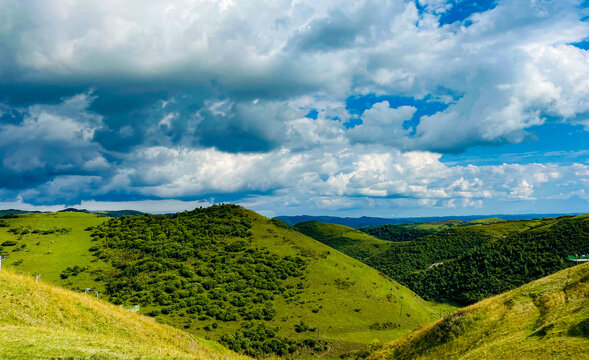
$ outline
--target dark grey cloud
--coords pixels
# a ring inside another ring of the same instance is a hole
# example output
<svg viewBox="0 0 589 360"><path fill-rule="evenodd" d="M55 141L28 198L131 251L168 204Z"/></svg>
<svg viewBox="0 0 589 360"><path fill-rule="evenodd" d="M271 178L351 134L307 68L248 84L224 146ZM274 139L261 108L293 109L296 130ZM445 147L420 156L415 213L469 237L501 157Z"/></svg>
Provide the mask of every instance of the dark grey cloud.
<svg viewBox="0 0 589 360"><path fill-rule="evenodd" d="M520 168L447 168L433 152L455 153L477 145L490 146L525 141L529 129L551 120L589 126L587 51L567 44L588 38L589 24L579 20L588 13L574 1L533 2L514 0L499 1L494 9L471 14L466 21L440 25L440 17L455 1L421 0L422 12L412 2L403 0L234 2L154 1L93 1L61 2L0 0L0 200L19 197L30 202L74 202L92 198L106 201L217 196L267 199L272 196L286 204L314 204L315 209L358 206L357 199L415 199L429 206L478 206L486 197L475 194L499 193L505 199L532 199L546 183L554 189L539 194L555 196L555 180L561 173L568 179L586 176L584 168L530 168L539 178L527 177ZM449 105L442 111L414 120L412 132L404 124L421 110L382 102L353 113L344 107L347 98L368 94L400 96L424 102L428 99ZM585 188L578 182L567 192L583 199ZM343 124L351 120L358 125L348 130ZM317 119L304 117L312 109Z"/></svg>

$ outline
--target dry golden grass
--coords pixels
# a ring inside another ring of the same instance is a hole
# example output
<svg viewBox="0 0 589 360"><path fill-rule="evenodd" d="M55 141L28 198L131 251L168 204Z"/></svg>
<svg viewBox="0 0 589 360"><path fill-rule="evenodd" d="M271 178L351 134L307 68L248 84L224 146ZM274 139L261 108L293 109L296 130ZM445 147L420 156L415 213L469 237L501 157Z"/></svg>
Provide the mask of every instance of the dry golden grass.
<svg viewBox="0 0 589 360"><path fill-rule="evenodd" d="M177 329L157 323L151 318L139 315L82 293L77 293L40 282L36 284L34 278L4 270L0 272L0 359L7 359L168 359L247 359L247 357L232 353L213 342L196 339Z"/></svg>
<svg viewBox="0 0 589 360"><path fill-rule="evenodd" d="M583 264L559 272L503 294L487 299L458 311L434 323L427 325L415 332L394 341L378 352L372 355L371 359L552 359L589 359L589 264Z"/></svg>

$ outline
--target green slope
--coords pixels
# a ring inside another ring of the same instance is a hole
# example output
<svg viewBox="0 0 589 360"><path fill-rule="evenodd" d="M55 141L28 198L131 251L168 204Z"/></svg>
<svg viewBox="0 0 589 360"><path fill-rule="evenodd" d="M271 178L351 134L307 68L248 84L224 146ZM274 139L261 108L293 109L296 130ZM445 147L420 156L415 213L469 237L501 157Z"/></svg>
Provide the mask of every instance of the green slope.
<svg viewBox="0 0 589 360"><path fill-rule="evenodd" d="M245 359L245 357L230 352L213 342L197 339L177 329L156 323L153 319L135 314L122 308L79 293L59 288L42 282L35 283L34 277L16 274L9 270L1 270L0 275L0 359L9 359L173 359Z"/></svg>
<svg viewBox="0 0 589 360"><path fill-rule="evenodd" d="M321 242L322 243L342 252L347 255L359 260L363 261L390 248L392 243L374 237L360 230L342 225L317 222L313 221L310 222L300 222L293 227L298 231Z"/></svg>
<svg viewBox="0 0 589 360"><path fill-rule="evenodd" d="M375 270L333 249L267 218L235 206L218 206L170 216L147 215L110 219L91 233L82 229L99 224L107 219L79 213L39 214L4 220L9 227L0 228L0 241L13 240L27 244L25 250L12 252L21 245L4 247L10 259L5 264L20 271L42 273L43 279L76 289L91 287L101 289L101 296L121 305L140 304L141 313L153 315L160 321L213 340L219 340L236 350L252 354L275 353L302 357L327 351L327 357L363 349L376 338L382 342L391 340L437 318L440 307L422 300L408 289L381 275ZM32 234L16 235L7 231L12 227L38 222L35 226L42 226L50 227L72 227L71 233L46 235ZM76 266L89 268L64 280L59 276L66 267ZM63 254L61 263L52 263L52 254ZM45 243L51 248L40 251L35 248ZM43 236L53 236L52 241L43 240Z"/></svg>
<svg viewBox="0 0 589 360"><path fill-rule="evenodd" d="M393 342L371 356L370 359L491 359L589 359L589 263L561 271L508 292L485 300L460 310L447 317Z"/></svg>
<svg viewBox="0 0 589 360"><path fill-rule="evenodd" d="M96 271L109 267L106 263L96 261L88 250L93 244L90 237L90 232L85 230L89 227L97 226L109 218L78 212L61 212L59 213L40 213L21 215L17 217L0 220L5 226L0 228L0 253L8 257L2 263L3 268L14 268L21 272L32 274L41 274L43 280L51 282L64 287L83 289L88 287L97 288L101 293L104 289L101 283L94 281ZM86 269L84 271L67 279L61 279L60 274L69 267L72 268L76 266ZM11 240L15 245L1 246Z"/></svg>

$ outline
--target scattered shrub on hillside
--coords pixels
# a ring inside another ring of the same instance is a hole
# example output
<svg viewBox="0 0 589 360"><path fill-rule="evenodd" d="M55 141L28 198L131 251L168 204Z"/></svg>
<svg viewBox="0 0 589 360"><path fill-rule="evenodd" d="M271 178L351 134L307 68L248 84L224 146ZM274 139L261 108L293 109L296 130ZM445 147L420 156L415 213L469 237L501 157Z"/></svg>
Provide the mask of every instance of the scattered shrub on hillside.
<svg viewBox="0 0 589 360"><path fill-rule="evenodd" d="M372 330L387 330L394 329L400 327L400 324L397 324L390 321L386 322L382 322L384 323L377 322L370 325L369 324L369 329Z"/></svg>
<svg viewBox="0 0 589 360"><path fill-rule="evenodd" d="M334 282L338 289L343 290L347 289L354 285L355 283L354 281L350 281L346 279L336 279Z"/></svg>
<svg viewBox="0 0 589 360"><path fill-rule="evenodd" d="M97 243L93 256L108 260L114 269L102 275L109 300L121 303L139 303L157 308L157 314L153 311L148 314L182 327L187 324L186 318L203 321L228 322L270 321L276 317L274 303L276 296L285 296L287 280L295 278L303 278L306 261L298 256L279 256L268 251L249 245L250 241L252 222L247 212L236 206L223 205L176 214L172 216L154 215L142 215L111 219L95 228L91 236ZM285 344L273 337L276 343L266 342L239 351L261 354L285 352ZM248 335L252 329L242 330L237 343L244 339L256 338ZM213 335L218 329L209 327Z"/></svg>
<svg viewBox="0 0 589 360"><path fill-rule="evenodd" d="M86 267L81 267L77 265L76 265L72 267L68 267L64 270L62 272L60 275L60 278L65 280L66 279L71 276L76 276L87 269Z"/></svg>
<svg viewBox="0 0 589 360"><path fill-rule="evenodd" d="M17 245L17 242L12 240L7 240L5 241L0 245L5 246L13 246Z"/></svg>

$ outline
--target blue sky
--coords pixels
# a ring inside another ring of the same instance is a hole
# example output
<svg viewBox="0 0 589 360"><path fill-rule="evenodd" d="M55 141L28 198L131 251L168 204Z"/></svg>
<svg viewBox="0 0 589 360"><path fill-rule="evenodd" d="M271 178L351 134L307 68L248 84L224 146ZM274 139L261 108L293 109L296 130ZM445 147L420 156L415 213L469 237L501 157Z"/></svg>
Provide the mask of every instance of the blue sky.
<svg viewBox="0 0 589 360"><path fill-rule="evenodd" d="M586 1L390 0L268 1L134 1L0 1L0 161L0 207L51 210L71 206L94 209L135 209L152 212L172 212L220 202L238 203L269 216L302 214L388 217L512 213L589 212L589 8Z"/></svg>

